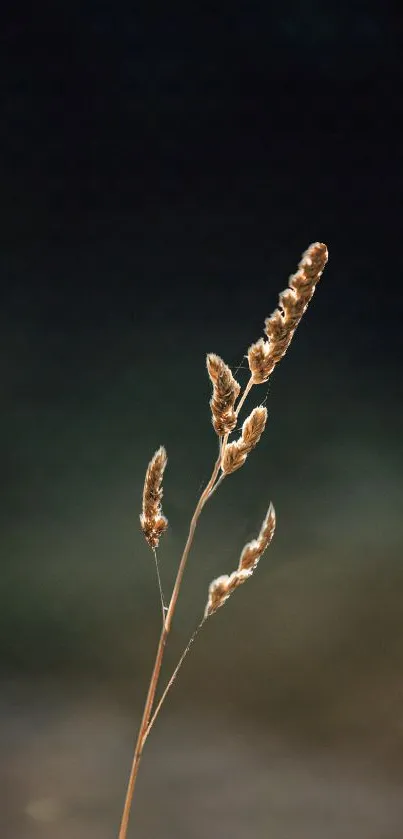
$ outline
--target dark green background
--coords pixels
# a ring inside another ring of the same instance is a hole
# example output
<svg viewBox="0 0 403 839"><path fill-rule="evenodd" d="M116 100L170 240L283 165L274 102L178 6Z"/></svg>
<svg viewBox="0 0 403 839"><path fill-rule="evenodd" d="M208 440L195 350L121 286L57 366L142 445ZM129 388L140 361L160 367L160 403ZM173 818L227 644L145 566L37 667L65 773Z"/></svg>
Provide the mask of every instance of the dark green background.
<svg viewBox="0 0 403 839"><path fill-rule="evenodd" d="M159 607L152 556L138 528L142 486L147 462L161 442L168 450L164 505L170 526L159 553L164 585L169 592L194 506L216 457L216 440L210 421L206 352L216 352L247 381L245 351L259 336L303 250L315 239L327 242L331 259L288 353L267 385L253 389L250 406L266 400L269 416L264 436L242 470L227 479L202 514L167 655L167 676L203 611L209 580L234 568L244 543L255 536L271 499L279 521L274 541L254 577L203 629L183 670L153 738L138 804L138 836L250 836L293 837L291 820L302 781L293 788L290 773L264 781L252 809L278 784L277 801L286 796L281 819L274 805L247 822L256 777L301 754L301 779L313 753L335 765L343 754L343 779L356 761L381 779L376 821L368 802L378 800L356 769L350 788L363 784L362 822L341 792L339 776L313 799L304 794L294 836L349 837L398 837L403 815L389 797L402 774L402 571L401 200L401 13L382 10L377 4L295 4L135 10L122 3L100 7L88 2L10 14L5 27L5 92L2 141L1 460L2 464L0 649L8 799L2 835L8 839L48 836L77 839L114 835L135 731L159 630ZM208 818L211 786L225 799L222 776L235 772L221 817ZM82 767L80 748L94 757L70 802L66 788ZM55 812L28 804L57 796L63 803ZM53 767L66 760L66 776L55 793ZM192 767L202 765L206 759L205 776L192 775ZM235 825L229 820L232 807L240 808ZM102 783L110 796L103 812ZM95 798L85 805L87 784Z"/></svg>

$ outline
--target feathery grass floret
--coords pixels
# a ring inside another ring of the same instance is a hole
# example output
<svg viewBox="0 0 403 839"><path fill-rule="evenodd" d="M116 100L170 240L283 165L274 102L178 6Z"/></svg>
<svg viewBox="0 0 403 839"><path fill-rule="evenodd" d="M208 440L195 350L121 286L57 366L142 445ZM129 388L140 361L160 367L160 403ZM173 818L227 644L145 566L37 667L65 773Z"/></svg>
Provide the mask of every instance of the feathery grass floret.
<svg viewBox="0 0 403 839"><path fill-rule="evenodd" d="M258 537L254 540L246 544L242 551L237 570L228 575L222 575L211 582L209 588L208 599L204 613L205 619L211 615L227 601L229 597L236 588L248 580L252 575L263 553L269 545L273 537L276 523L274 506L271 502L261 528Z"/></svg>
<svg viewBox="0 0 403 839"><path fill-rule="evenodd" d="M164 471L167 463L167 454L164 447L161 445L152 458L147 468L143 492L143 497L142 512L140 515L141 528L148 544L153 548L157 548L159 544L159 540L162 534L168 528L168 519L163 515L161 504L163 493L163 488L162 484Z"/></svg>
<svg viewBox="0 0 403 839"><path fill-rule="evenodd" d="M237 419L234 409L235 402L240 392L240 385L236 381L230 369L218 355L211 353L207 355L206 363L209 376L213 384L213 393L210 403L212 415L212 424L218 436L223 436L227 433L229 433L235 428Z"/></svg>
<svg viewBox="0 0 403 839"><path fill-rule="evenodd" d="M326 245L319 243L315 243L308 248L301 259L298 272L289 278L289 287L279 295L279 306L265 322L265 332L267 339L261 338L249 347L248 354L248 361L254 384L266 382L276 365L286 352L298 325L314 292L326 264L328 256Z"/></svg>

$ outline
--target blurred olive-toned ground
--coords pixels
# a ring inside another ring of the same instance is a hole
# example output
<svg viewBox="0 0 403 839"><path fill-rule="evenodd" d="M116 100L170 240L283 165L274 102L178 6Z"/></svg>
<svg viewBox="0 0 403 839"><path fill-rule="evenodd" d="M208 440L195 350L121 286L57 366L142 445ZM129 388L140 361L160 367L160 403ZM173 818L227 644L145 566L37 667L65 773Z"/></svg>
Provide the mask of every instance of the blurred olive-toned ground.
<svg viewBox="0 0 403 839"><path fill-rule="evenodd" d="M250 719L229 720L222 714L188 712L185 716L168 714L148 748L138 788L131 835L139 837L187 837L191 839L239 837L286 839L400 839L403 816L401 785L375 758L369 759L355 753L340 754L330 746L319 749L295 747L263 726L255 727ZM7 685L1 706L2 772L3 801L0 820L3 839L106 839L116 834L135 720L117 706L88 697L74 698L47 693L25 696L22 685Z"/></svg>
<svg viewBox="0 0 403 839"><path fill-rule="evenodd" d="M363 372L358 385L347 368L307 352L308 326L313 344L326 340L313 317L276 377L268 395L269 419L264 439L243 468L224 483L204 512L194 545L162 679L167 678L202 611L210 578L234 568L244 542L255 534L271 498L279 514L276 537L253 578L203 627L145 751L131 828L136 837L267 837L278 839L399 839L402 833L403 729L403 585L399 431L401 418L396 400L392 406L388 378L378 379L378 412L372 412L372 383ZM137 725L159 629L160 613L153 560L137 526L144 470L153 451L163 441L169 453L163 505L171 526L161 544L160 561L165 588L169 589L194 503L215 456L216 441L210 423L203 349L217 349L236 367L236 343L213 321L205 348L190 342L188 358L178 357L172 344L162 374L154 387L158 359L152 355L142 366L142 377L121 346L113 357L113 338L87 375L55 382L51 403L41 389L12 396L2 421L8 445L5 455L13 467L3 509L2 634L1 740L2 839L101 839L116 835ZM185 417L175 394L177 370L190 374ZM43 374L30 358L37 386ZM113 372L104 369L109 351Z"/></svg>
<svg viewBox="0 0 403 839"><path fill-rule="evenodd" d="M9 5L1 32L3 69L0 174L0 839L112 839L117 833L134 743L160 627L160 610L153 558L140 532L138 519L146 464L161 443L168 450L163 509L170 522L159 553L164 588L169 594L194 507L216 459L217 441L211 423L205 353L219 353L244 385L247 379L245 352L260 335L303 251L316 239L329 245L329 262L292 344L267 385L255 389L247 406L268 405L266 432L242 469L224 481L203 513L192 551L161 677L164 684L203 612L210 580L235 568L243 545L257 534L270 500L277 512L277 533L253 578L202 628L145 750L129 839L403 839L403 551L402 228L402 15L398 4L336 2L179 4L70 2Z"/></svg>

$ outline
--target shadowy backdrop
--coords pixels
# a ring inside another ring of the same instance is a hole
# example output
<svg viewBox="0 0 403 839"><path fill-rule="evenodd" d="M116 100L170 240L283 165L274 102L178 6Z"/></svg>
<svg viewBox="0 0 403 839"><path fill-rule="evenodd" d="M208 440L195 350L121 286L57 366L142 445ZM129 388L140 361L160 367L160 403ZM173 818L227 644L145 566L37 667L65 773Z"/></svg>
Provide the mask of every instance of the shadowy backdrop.
<svg viewBox="0 0 403 839"><path fill-rule="evenodd" d="M209 580L234 568L244 543L255 536L271 499L279 517L274 541L253 579L202 629L146 751L131 834L138 837L286 839L399 839L403 817L398 788L403 776L402 353L401 346L402 296L402 12L398 4L327 2L184 4L77 3L8 8L2 27L0 400L2 493L0 543L1 758L7 799L0 815L2 839L103 839L116 834L134 739L159 630L160 615L153 558L138 528L142 488L147 461L162 442L169 453L163 508L171 524L159 550L162 578L169 593L194 506L216 458L216 438L210 422L206 352L216 352L247 381L246 354L307 246L317 239L329 246L329 263L288 353L269 382L253 390L249 406L266 401L269 417L264 437L243 468L225 481L202 515L163 671L167 678L203 611Z"/></svg>

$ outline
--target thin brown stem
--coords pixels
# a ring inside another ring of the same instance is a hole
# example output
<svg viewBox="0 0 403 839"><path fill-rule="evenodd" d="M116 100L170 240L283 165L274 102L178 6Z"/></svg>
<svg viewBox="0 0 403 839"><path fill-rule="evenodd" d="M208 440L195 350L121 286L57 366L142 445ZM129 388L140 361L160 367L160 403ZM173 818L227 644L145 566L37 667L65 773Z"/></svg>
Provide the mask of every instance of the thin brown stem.
<svg viewBox="0 0 403 839"><path fill-rule="evenodd" d="M226 476L225 473L221 473L216 482L210 491L208 498L210 499L213 494L222 482Z"/></svg>
<svg viewBox="0 0 403 839"><path fill-rule="evenodd" d="M144 733L143 746L159 713L168 693L174 682L185 658L187 655L197 635L204 623L206 619L205 616L193 634L167 684L154 710L153 714ZM252 376L246 385L245 390L239 402L235 412L237 417L253 385ZM209 500L226 476L225 473L221 473L216 480L210 481L211 488L208 495L205 500ZM229 435L225 435L225 437L220 439L220 459L221 457Z"/></svg>
<svg viewBox="0 0 403 839"><path fill-rule="evenodd" d="M165 700L176 678L185 658L190 650L200 630L205 622L206 618L204 617L193 633L176 666L154 710L144 736L144 743L147 738L153 726Z"/></svg>
<svg viewBox="0 0 403 839"><path fill-rule="evenodd" d="M152 548L155 562L156 573L158 585L162 614L162 619L163 625L165 621L165 617L167 609L165 602L160 572L159 568L159 564L157 555L156 548Z"/></svg>
<svg viewBox="0 0 403 839"><path fill-rule="evenodd" d="M243 405L250 391L254 384L252 376L251 376L247 383L244 391L236 407L235 412L237 418ZM228 440L228 434L227 436L226 440L227 438Z"/></svg>
<svg viewBox="0 0 403 839"><path fill-rule="evenodd" d="M165 647L170 630L184 573L198 520L219 472L221 461L221 444L220 453L217 459L210 479L200 497L191 520L188 537L179 566L167 613L160 637L155 660L136 744L128 784L119 833L119 839L126 839L129 819L134 790L151 713L154 701L164 655Z"/></svg>
<svg viewBox="0 0 403 839"><path fill-rule="evenodd" d="M247 355L251 376L235 410L235 405L240 389L230 370L219 357L211 353L207 357L208 372L213 385L213 395L210 402L214 429L219 437L219 454L210 479L198 501L190 523L188 536L179 566L168 608L162 628L137 739L120 826L119 839L126 839L132 800L144 744L158 713L197 632L193 635L155 708L155 699L167 640L169 635L183 577L197 524L204 505L226 475L234 471L242 465L247 454L256 444L264 427L267 413L263 406L255 409L242 427L242 452L237 442L228 445L228 439L243 405L254 384L266 382L275 366L286 352L298 324L312 296L327 260L327 247L318 241L307 249L300 263L299 270L289 279L289 286L280 296L279 306L265 322L265 337L250 346ZM223 575L210 583L208 600L203 621L225 602L233 591L250 577L261 554L272 538L275 522L274 509L270 506L258 538L247 544L242 552L239 567L230 575ZM161 511L162 477L166 462L166 450L161 446L150 462L146 475L141 522L142 530L149 545L156 549L161 534L167 528L167 521ZM166 611L160 586L162 612ZM241 457L235 459L235 448Z"/></svg>

